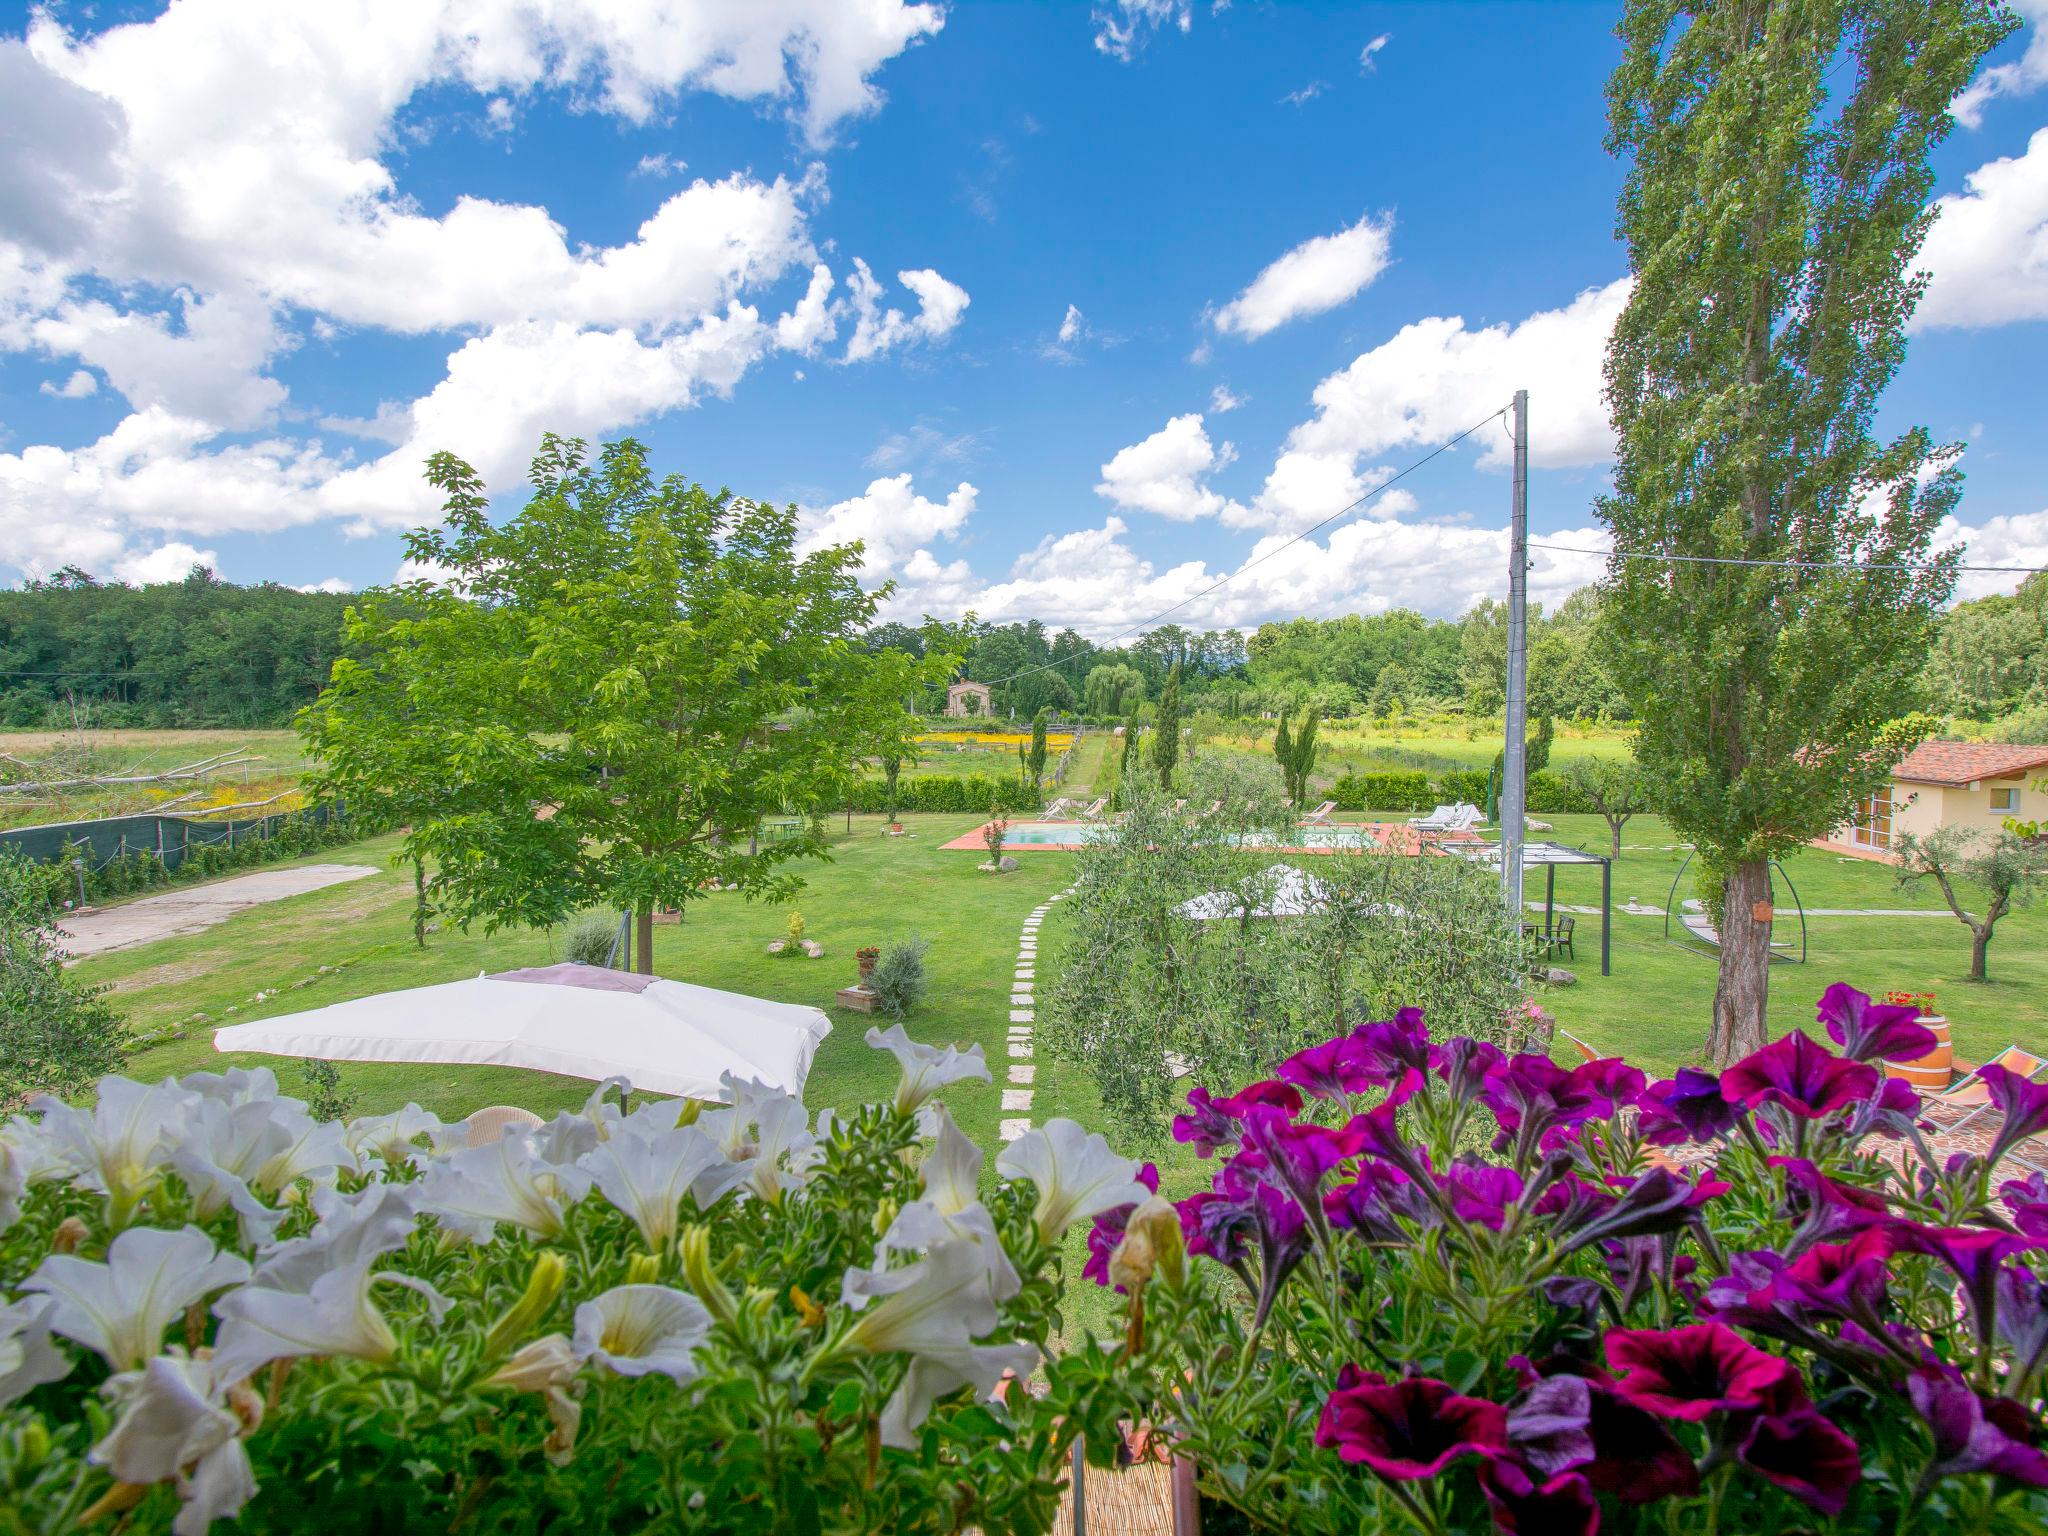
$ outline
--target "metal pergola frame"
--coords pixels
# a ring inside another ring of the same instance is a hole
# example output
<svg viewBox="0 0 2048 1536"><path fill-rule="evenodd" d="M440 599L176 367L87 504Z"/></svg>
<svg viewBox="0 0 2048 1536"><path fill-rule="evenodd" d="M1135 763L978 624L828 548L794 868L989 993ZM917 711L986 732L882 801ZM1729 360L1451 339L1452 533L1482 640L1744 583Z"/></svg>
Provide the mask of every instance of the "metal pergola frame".
<svg viewBox="0 0 2048 1536"><path fill-rule="evenodd" d="M1771 932L1776 933L1777 880L1782 879L1792 896L1799 923L1799 937L1796 955L1790 940L1767 939L1767 964L1804 964L1808 957L1808 930L1803 900L1780 860L1767 861L1768 896L1773 912ZM1688 852L1673 880L1665 910L1665 941L1671 945L1708 958L1718 958L1719 942L1699 933L1687 922L1682 912L1679 917L1680 936L1672 934L1672 915L1680 910L1679 888L1696 854L1695 850Z"/></svg>
<svg viewBox="0 0 2048 1536"><path fill-rule="evenodd" d="M1521 849L1524 872L1532 865L1542 865L1545 870L1545 913L1543 933L1546 940L1555 934L1555 876L1558 865L1600 865L1602 872L1601 903L1601 975L1611 976L1612 888L1612 860L1607 856L1552 841L1526 842ZM1465 856L1478 860L1497 863L1501 857L1500 844L1487 844L1483 848L1471 850Z"/></svg>

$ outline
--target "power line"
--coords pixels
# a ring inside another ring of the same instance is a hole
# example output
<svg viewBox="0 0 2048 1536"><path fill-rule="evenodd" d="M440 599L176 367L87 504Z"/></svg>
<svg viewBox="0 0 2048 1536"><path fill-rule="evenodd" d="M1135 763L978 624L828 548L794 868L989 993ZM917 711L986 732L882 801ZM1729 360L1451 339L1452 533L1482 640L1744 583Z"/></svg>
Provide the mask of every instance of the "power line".
<svg viewBox="0 0 2048 1536"><path fill-rule="evenodd" d="M1215 582L1155 615L1129 627L1097 645L1098 650L1106 649L1127 637L1157 625L1162 620L1220 589L1232 580L1299 543L1377 497L1488 424L1505 415L1510 407L1504 406L1460 432L1346 506L1307 527L1283 543L1219 578ZM1047 661L984 684L989 687L1002 686L1027 676L1085 659L1079 656Z"/></svg>
<svg viewBox="0 0 2048 1536"><path fill-rule="evenodd" d="M1528 548L1587 556L1698 564L1866 572L1887 571L1921 573L1934 569L1930 563L1910 564L1780 560L1682 555L1647 551L1593 550L1530 541ZM1957 565L1955 571L1982 574L2039 574L2048 567L2014 567Z"/></svg>

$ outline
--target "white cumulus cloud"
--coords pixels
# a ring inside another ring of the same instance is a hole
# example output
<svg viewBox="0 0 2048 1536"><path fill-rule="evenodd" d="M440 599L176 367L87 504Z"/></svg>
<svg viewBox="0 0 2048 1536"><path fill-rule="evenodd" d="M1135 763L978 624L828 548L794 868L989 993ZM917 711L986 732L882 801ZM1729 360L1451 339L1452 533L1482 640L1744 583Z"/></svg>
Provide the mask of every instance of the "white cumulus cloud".
<svg viewBox="0 0 2048 1536"><path fill-rule="evenodd" d="M1965 191L1936 199L1937 216L1918 260L1930 279L1914 320L1915 328L1989 326L2048 317L2048 127L2034 133L2024 154L1992 160L1966 176Z"/></svg>
<svg viewBox="0 0 2048 1536"><path fill-rule="evenodd" d="M1185 34L1191 31L1191 0L1114 0L1111 4L1096 9L1090 14L1095 27L1094 46L1100 52L1121 62L1130 62L1151 34L1169 24Z"/></svg>
<svg viewBox="0 0 2048 1536"><path fill-rule="evenodd" d="M88 370L78 368L61 385L49 380L43 381L39 387L41 393L63 399L81 399L95 394L98 387L98 378Z"/></svg>
<svg viewBox="0 0 2048 1536"><path fill-rule="evenodd" d="M1956 100L1951 111L1956 120L1972 130L1981 126L1985 108L1995 97L2025 94L2048 84L2048 0L2011 0L2012 6L2029 24L2026 47L2019 59L1986 68Z"/></svg>
<svg viewBox="0 0 2048 1536"><path fill-rule="evenodd" d="M803 533L799 548L805 552L858 540L863 544L864 572L873 583L892 575L919 554L927 555L927 572L937 568L926 547L938 539L954 540L974 510L978 493L973 485L963 480L940 502L915 493L910 472L873 480L862 495L841 501L820 510L802 509Z"/></svg>
<svg viewBox="0 0 2048 1536"><path fill-rule="evenodd" d="M1227 499L1204 484L1204 477L1234 461L1236 449L1227 441L1219 448L1211 443L1199 412L1173 417L1159 431L1118 451L1101 469L1102 478L1094 490L1120 508L1153 513L1179 522L1225 513Z"/></svg>
<svg viewBox="0 0 2048 1536"><path fill-rule="evenodd" d="M1352 225L1333 234L1315 237L1293 248L1267 266L1239 296L1212 313L1211 321L1218 332L1256 339L1293 320L1324 312L1348 301L1377 278L1390 262L1392 217L1375 218L1368 214Z"/></svg>

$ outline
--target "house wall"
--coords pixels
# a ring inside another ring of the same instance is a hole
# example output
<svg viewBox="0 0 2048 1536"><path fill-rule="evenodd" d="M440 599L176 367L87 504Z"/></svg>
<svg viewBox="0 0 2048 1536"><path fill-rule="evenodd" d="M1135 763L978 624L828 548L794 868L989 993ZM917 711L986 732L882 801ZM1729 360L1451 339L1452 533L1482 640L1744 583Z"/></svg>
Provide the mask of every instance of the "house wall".
<svg viewBox="0 0 2048 1536"><path fill-rule="evenodd" d="M1891 836L1895 841L1902 832L1924 837L1943 826L1954 826L1996 832L2008 816L2031 821L2048 820L2048 793L2033 787L2035 775L2016 778L1979 781L1977 787L1935 785L1895 779L1892 784ZM1855 840L1852 826L1844 824L1816 846L1854 855L1877 858L1889 857L1886 851ZM2018 805L2016 810L1993 810L1992 789L2018 789Z"/></svg>

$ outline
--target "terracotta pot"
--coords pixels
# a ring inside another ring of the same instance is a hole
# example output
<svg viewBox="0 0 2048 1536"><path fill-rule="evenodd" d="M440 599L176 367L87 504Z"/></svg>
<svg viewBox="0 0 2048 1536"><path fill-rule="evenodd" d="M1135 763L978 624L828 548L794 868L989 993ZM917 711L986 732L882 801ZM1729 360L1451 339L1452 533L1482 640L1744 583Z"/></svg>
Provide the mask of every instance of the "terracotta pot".
<svg viewBox="0 0 2048 1536"><path fill-rule="evenodd" d="M878 962L879 951L874 949L863 949L856 953L860 984L866 985L872 978Z"/></svg>
<svg viewBox="0 0 2048 1536"><path fill-rule="evenodd" d="M1949 1021L1942 1015L1920 1015L1916 1021L1935 1035L1938 1044L1933 1050L1919 1058L1903 1062L1889 1062L1885 1063L1887 1074L1920 1089L1940 1089L1948 1087L1952 1079L1954 1058Z"/></svg>

